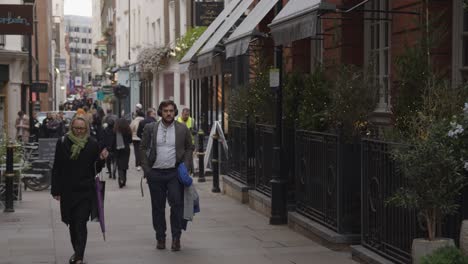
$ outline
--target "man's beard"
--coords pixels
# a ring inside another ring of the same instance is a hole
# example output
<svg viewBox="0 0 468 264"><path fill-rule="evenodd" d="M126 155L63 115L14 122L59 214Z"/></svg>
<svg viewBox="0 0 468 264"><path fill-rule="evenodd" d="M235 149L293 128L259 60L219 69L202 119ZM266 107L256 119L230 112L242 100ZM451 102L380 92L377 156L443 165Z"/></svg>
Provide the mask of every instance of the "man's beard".
<svg viewBox="0 0 468 264"><path fill-rule="evenodd" d="M162 118L162 121L166 124L172 124L174 121L174 117L171 117L170 120L165 119L167 118Z"/></svg>

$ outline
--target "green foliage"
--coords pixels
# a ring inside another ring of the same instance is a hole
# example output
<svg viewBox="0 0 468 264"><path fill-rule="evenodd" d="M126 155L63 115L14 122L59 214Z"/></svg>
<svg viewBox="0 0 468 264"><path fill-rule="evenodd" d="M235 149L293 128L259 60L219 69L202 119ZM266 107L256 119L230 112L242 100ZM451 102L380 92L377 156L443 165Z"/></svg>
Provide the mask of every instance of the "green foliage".
<svg viewBox="0 0 468 264"><path fill-rule="evenodd" d="M317 67L315 71L309 75L294 73L287 76L286 79L283 91L284 117L291 123L292 121L296 122L297 126L302 129L318 131L324 131L327 127L328 115L327 106L330 100L329 84L321 67Z"/></svg>
<svg viewBox="0 0 468 264"><path fill-rule="evenodd" d="M193 27L188 30L185 35L177 39L176 44L174 49L175 51L175 57L177 61L181 61L181 60L199 37L203 34L207 27Z"/></svg>
<svg viewBox="0 0 468 264"><path fill-rule="evenodd" d="M306 78L303 93L303 100L299 107L299 126L307 130L324 131L328 128L327 120L329 113L327 108L330 102L330 84L325 75L323 68L317 67L313 73Z"/></svg>
<svg viewBox="0 0 468 264"><path fill-rule="evenodd" d="M461 143L457 141L463 129L457 130L457 137L449 133L455 129L451 116L463 112L463 102L466 98L466 90L451 88L446 82L430 81L421 99L421 104L416 114L406 118L405 130L398 139L409 147L396 148L392 153L393 157L402 171L404 176L407 180L407 186L401 188L387 201L397 206L412 209L416 209L426 222L428 233L428 238L431 240L435 238L437 224L441 222L446 215L455 213L458 207L457 200L462 189L467 183L463 171L464 162L460 155L459 147Z"/></svg>
<svg viewBox="0 0 468 264"><path fill-rule="evenodd" d="M397 163L407 181L407 185L398 189L388 202L397 206L409 209L416 209L426 222L429 240L434 240L436 232L436 224L441 222L446 215L455 213L458 206L457 199L462 189L466 184L466 180L464 176L461 172L461 163L456 157L452 148L447 142L447 133L449 126L446 120L432 123L427 130L427 134L423 138L407 140L410 146L396 148L393 152L393 157Z"/></svg>
<svg viewBox="0 0 468 264"><path fill-rule="evenodd" d="M10 142L8 139L6 134L3 134L0 138L0 165L6 164L6 160L7 148L9 144L14 144L16 148L14 149L14 153L13 162L16 163L21 163L23 159L22 147L21 146L18 142Z"/></svg>
<svg viewBox="0 0 468 264"><path fill-rule="evenodd" d="M378 96L378 88L369 77L372 75L366 73L357 67L352 65L340 65L330 74L331 78L330 95L330 102L328 106L329 116L329 122L332 127L342 131L346 137L360 136L365 131L370 114L375 110Z"/></svg>
<svg viewBox="0 0 468 264"><path fill-rule="evenodd" d="M446 23L444 20L444 11L438 14L428 14L429 18L427 23L425 19L418 19L415 24L419 24L421 28L425 29L424 33L416 44L412 44L407 46L404 53L397 57L395 62L397 80L393 87L394 91L392 99L392 108L395 118L395 127L404 134L408 130L410 119L417 114L422 105L423 95L428 92L428 87L434 85L435 80L442 79L438 76L443 76L443 73L436 73L431 61L431 51L443 44L442 40L446 39L447 31Z"/></svg>
<svg viewBox="0 0 468 264"><path fill-rule="evenodd" d="M423 257L421 260L421 264L468 264L468 257L463 255L461 251L457 248L452 246L448 246L446 247L440 248L433 252L431 255Z"/></svg>
<svg viewBox="0 0 468 264"><path fill-rule="evenodd" d="M408 127L409 118L415 114L421 106L422 102L422 96L430 73L430 69L427 63L427 58L424 50L419 44L418 46L407 48L404 54L396 58L396 74L398 77L395 87L395 91L393 99L393 112L395 116L395 125L398 131L406 131Z"/></svg>
<svg viewBox="0 0 468 264"><path fill-rule="evenodd" d="M231 94L229 102L229 116L231 120L245 120L247 115L253 118L257 118L259 123L273 124L274 121L273 116L275 104L274 103L274 95L269 85L269 70L264 60L262 58L262 52L255 52L253 57L251 59L251 74L255 77L250 80L248 86L235 88L231 89Z"/></svg>

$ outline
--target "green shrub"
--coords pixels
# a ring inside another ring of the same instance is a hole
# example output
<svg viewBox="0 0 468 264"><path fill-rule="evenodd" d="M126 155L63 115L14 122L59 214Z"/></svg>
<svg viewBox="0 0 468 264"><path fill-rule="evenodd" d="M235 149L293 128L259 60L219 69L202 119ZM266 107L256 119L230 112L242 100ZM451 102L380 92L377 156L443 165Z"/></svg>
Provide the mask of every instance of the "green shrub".
<svg viewBox="0 0 468 264"><path fill-rule="evenodd" d="M448 247L439 248L430 255L426 256L421 259L421 264L468 264L468 257L464 256L461 251L457 248L452 246L448 246Z"/></svg>

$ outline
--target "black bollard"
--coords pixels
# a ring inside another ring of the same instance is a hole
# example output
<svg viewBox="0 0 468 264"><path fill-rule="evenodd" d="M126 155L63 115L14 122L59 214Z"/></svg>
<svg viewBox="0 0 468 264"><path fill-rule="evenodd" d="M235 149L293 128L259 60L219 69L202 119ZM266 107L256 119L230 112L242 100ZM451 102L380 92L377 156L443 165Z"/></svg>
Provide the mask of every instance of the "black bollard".
<svg viewBox="0 0 468 264"><path fill-rule="evenodd" d="M213 183L212 192L215 193L220 193L219 180L219 147L218 142L219 136L217 132L213 135L213 152L212 161L213 179Z"/></svg>
<svg viewBox="0 0 468 264"><path fill-rule="evenodd" d="M14 146L8 144L7 149L6 161L5 180L5 207L4 212L14 212L13 199L14 199L13 194L13 181L15 174L13 168L14 159L13 161Z"/></svg>
<svg viewBox="0 0 468 264"><path fill-rule="evenodd" d="M205 155L203 147L204 143L204 133L202 129L200 128L198 132L198 142L199 146L198 150L199 168L199 177L198 182L204 182L206 181L204 173L204 155Z"/></svg>

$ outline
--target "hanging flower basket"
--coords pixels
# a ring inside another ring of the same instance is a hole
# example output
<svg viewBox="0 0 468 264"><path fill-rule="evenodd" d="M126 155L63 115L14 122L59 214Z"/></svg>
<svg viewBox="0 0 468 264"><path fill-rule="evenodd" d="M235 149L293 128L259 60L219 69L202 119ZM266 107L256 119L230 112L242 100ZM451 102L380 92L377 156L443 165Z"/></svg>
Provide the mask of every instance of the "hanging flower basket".
<svg viewBox="0 0 468 264"><path fill-rule="evenodd" d="M166 46L161 47L153 46L149 46L151 47L146 47L141 50L137 58L140 68L141 72L153 73L159 73L164 69L168 62L171 52L171 48Z"/></svg>

